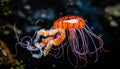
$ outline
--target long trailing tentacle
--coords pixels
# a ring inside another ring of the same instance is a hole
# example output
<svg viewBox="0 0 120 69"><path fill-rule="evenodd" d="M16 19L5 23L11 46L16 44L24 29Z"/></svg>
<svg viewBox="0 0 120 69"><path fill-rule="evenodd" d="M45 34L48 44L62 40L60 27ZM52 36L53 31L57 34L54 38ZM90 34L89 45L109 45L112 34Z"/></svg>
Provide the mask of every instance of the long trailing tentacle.
<svg viewBox="0 0 120 69"><path fill-rule="evenodd" d="M75 49L74 45L75 47L74 35L69 34L71 35L68 36L69 40L68 38L69 42L69 45L67 47L67 56L68 60L73 67L75 68L79 68L78 65L79 58L77 53L75 53ZM76 60L76 64L75 65L71 59L70 60L69 49L71 50L74 55ZM73 33L71 31L68 32Z"/></svg>
<svg viewBox="0 0 120 69"><path fill-rule="evenodd" d="M42 50L37 46L32 46L33 42L33 38L34 39L36 35L37 27L33 36L33 37L28 36L24 36L24 37L20 39L17 33L16 27L16 23L15 22L13 29L14 30L17 41L17 43L15 45L16 53L15 54L15 58L17 54L17 45L19 45L24 48L28 49L34 57L38 57L36 55L31 52L33 51L37 51L38 49ZM36 28L37 26L38 21L40 21L39 19L36 23ZM41 54L42 53L38 54L41 55Z"/></svg>
<svg viewBox="0 0 120 69"><path fill-rule="evenodd" d="M96 56L94 57L96 57L94 61L95 62L99 61L98 60L98 51L102 52L100 51L103 51L101 50L106 51L103 47L103 43L104 44L102 39L91 31L89 27L88 27L86 24L84 28L83 26L84 33L85 31L85 36L86 38L84 39L88 40L87 43L88 47L87 45L86 48L88 52L88 53L91 57L94 53ZM91 41L92 45L94 49L93 51L90 51L89 41ZM98 43L99 44L96 43L97 41ZM89 40L87 39L90 38Z"/></svg>
<svg viewBox="0 0 120 69"><path fill-rule="evenodd" d="M48 53L51 55L55 57L56 58L60 58L62 55L64 58L64 47L68 44L68 40L67 42L63 44L62 42L59 47L58 45L57 48L52 48L50 49L54 52L58 52L54 54L55 53Z"/></svg>
<svg viewBox="0 0 120 69"><path fill-rule="evenodd" d="M14 30L17 41L18 42L20 42L20 40L17 34L16 27L16 22L14 25L13 31Z"/></svg>
<svg viewBox="0 0 120 69"><path fill-rule="evenodd" d="M86 26L84 29L86 33L87 31L87 34L91 39L94 44L94 45L98 51L100 49L101 50L102 48L103 51L107 51L103 48L103 44L104 44L102 39L91 31L87 25ZM94 37L99 43L99 47L97 48L94 41L92 37Z"/></svg>
<svg viewBox="0 0 120 69"><path fill-rule="evenodd" d="M13 29L14 30L17 41L17 43L15 45L16 52L15 53L15 59L17 55L17 45L19 45L23 47L24 48L26 48L26 44L21 41L23 41L25 37L21 40L18 35L15 27L16 27L16 23L15 22Z"/></svg>
<svg viewBox="0 0 120 69"><path fill-rule="evenodd" d="M25 38L26 39L29 39L29 43L31 44L33 42L31 37L30 36L26 36L21 39L20 39L18 35L15 27L16 26L16 22L14 25L13 31L14 30L17 41L17 43L23 47L24 48L28 47L27 46L27 43L24 43Z"/></svg>
<svg viewBox="0 0 120 69"><path fill-rule="evenodd" d="M35 28L36 26L35 31L35 32L33 36L32 35L32 39L34 39L37 33L37 26L39 22L43 22L43 20L42 19L38 19L35 23Z"/></svg>
<svg viewBox="0 0 120 69"><path fill-rule="evenodd" d="M86 48L85 48L86 46L85 45L86 45L85 41L84 41L84 33L80 29L76 29L79 32L78 34L81 34L79 35L79 38L81 38L81 44L83 45L81 47L80 49L79 48L74 48L75 52L80 55L86 55L87 54L87 51ZM77 43L77 42L80 42L78 40L76 40L77 45L78 44L78 47L79 47L79 43ZM78 38L78 36L77 35L73 37L75 37ZM76 33L76 31L74 31L73 33L75 32ZM77 37L76 36L77 36ZM80 39L79 39L80 40ZM79 49L79 50L78 50Z"/></svg>

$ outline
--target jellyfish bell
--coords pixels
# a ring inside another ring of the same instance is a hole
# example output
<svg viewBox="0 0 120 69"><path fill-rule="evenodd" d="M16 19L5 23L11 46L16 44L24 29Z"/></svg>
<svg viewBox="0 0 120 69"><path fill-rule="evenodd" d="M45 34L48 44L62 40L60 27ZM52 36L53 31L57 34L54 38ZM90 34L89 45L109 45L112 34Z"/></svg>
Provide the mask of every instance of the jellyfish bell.
<svg viewBox="0 0 120 69"><path fill-rule="evenodd" d="M65 16L58 19L54 22L54 28L57 28L55 29L61 28L67 30L65 29L70 29L81 28L85 26L85 22L84 19L78 16L68 15L70 16Z"/></svg>

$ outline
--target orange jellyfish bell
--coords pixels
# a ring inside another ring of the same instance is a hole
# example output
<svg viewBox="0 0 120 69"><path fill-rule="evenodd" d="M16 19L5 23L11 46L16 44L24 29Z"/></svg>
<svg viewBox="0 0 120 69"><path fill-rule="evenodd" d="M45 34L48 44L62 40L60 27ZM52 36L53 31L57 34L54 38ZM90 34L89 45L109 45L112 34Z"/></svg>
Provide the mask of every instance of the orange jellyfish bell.
<svg viewBox="0 0 120 69"><path fill-rule="evenodd" d="M65 16L58 19L54 22L54 28L58 29L57 28L67 29L78 28L83 28L81 27L85 26L85 22L84 19L78 16L72 15L67 15L69 16Z"/></svg>

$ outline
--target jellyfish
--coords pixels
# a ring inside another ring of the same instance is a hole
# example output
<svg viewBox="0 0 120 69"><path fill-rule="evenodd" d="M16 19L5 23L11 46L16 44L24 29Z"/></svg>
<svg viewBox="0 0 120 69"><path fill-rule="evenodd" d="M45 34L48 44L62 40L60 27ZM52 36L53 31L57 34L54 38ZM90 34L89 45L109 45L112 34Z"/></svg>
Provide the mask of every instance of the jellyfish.
<svg viewBox="0 0 120 69"><path fill-rule="evenodd" d="M48 55L49 54L57 58L62 57L60 56L64 55L64 51L65 49L68 60L73 67L78 68L86 65L88 58L87 58L88 56L94 58L93 61L96 62L98 61L98 53L103 50L104 50L103 45L104 44L102 38L93 33L87 25L84 19L79 16L73 15L66 15L68 16L64 16L56 20L53 25L49 30L43 29L38 30L35 34L34 39L32 37L28 36L23 37L21 40L20 40L16 34L18 43L17 44L21 45L24 49L25 48L31 52L32 56L32 57L37 58L41 58L42 56L44 57ZM70 56L71 53L75 58L75 62L73 61L72 60ZM54 54L53 52L50 51L56 51L58 52ZM30 39L28 40L25 41L25 39ZM35 53L33 52L36 51ZM25 42L23 42L24 40Z"/></svg>

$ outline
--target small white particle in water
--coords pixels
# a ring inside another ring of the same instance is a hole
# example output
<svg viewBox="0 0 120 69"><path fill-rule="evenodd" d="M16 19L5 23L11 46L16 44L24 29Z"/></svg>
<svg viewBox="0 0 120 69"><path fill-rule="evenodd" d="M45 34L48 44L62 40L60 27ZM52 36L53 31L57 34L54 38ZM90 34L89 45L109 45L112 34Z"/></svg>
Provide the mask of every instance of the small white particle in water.
<svg viewBox="0 0 120 69"><path fill-rule="evenodd" d="M60 16L61 15L64 13L60 12Z"/></svg>
<svg viewBox="0 0 120 69"><path fill-rule="evenodd" d="M92 30L94 30L94 27L92 26L89 28Z"/></svg>
<svg viewBox="0 0 120 69"><path fill-rule="evenodd" d="M51 66L54 68L57 66L54 64Z"/></svg>
<svg viewBox="0 0 120 69"><path fill-rule="evenodd" d="M102 34L97 35L100 37L102 37Z"/></svg>

